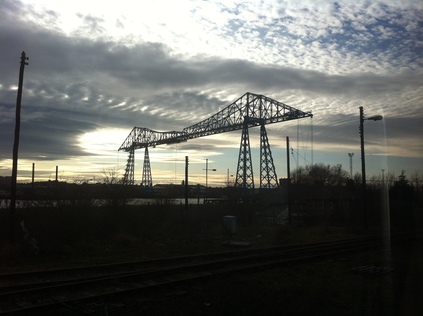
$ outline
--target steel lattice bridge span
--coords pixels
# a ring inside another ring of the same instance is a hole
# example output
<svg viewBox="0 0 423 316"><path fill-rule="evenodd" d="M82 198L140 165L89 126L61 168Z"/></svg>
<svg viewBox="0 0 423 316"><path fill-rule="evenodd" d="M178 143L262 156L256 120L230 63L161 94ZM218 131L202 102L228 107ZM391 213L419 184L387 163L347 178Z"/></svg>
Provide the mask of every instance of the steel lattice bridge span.
<svg viewBox="0 0 423 316"><path fill-rule="evenodd" d="M134 158L135 150L145 148L142 179L142 186L152 186L152 178L148 148L164 144L180 143L196 138L238 130L242 130L236 176L235 187L246 189L254 189L254 182L249 135L249 128L260 126L260 188L275 188L279 186L268 139L265 125L313 116L311 112L304 112L265 96L248 92L225 108L208 118L196 124L187 127L180 131L159 132L146 128L134 127L118 150L129 152L123 183L134 185Z"/></svg>

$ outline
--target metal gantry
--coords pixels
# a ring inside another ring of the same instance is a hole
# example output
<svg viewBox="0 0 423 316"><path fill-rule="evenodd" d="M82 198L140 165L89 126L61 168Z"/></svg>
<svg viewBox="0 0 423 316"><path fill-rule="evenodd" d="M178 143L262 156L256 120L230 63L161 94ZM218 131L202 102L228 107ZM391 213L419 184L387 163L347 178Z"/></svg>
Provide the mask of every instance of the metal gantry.
<svg viewBox="0 0 423 316"><path fill-rule="evenodd" d="M267 188L278 187L278 183L266 131L264 125L308 117L312 117L311 112L304 112L263 95L247 92L235 101L212 116L196 124L187 127L180 131L159 132L146 128L134 127L118 150L129 152L130 157L125 172L124 183L134 184L134 150L143 148L154 147L158 145L177 143L200 137L238 130L242 130L242 134L235 186L246 188L254 188L248 128L252 127L261 126L260 187ZM151 173L151 168L145 168L142 173L144 182L144 171ZM151 181L151 176L146 175Z"/></svg>
<svg viewBox="0 0 423 316"><path fill-rule="evenodd" d="M252 164L250 143L249 138L248 121L248 117L246 117L242 131L241 141L238 160L237 173L235 183L235 187L242 188L243 190L250 189L254 189L253 167Z"/></svg>
<svg viewBox="0 0 423 316"><path fill-rule="evenodd" d="M267 134L264 123L260 128L260 139L261 137L260 146L260 188L265 188L270 189L278 187L279 183L277 179L277 176L271 152Z"/></svg>
<svg viewBox="0 0 423 316"><path fill-rule="evenodd" d="M151 171L149 155L148 148L147 146L145 149L144 161L142 179L142 185L147 187L151 187L152 185L152 175Z"/></svg>
<svg viewBox="0 0 423 316"><path fill-rule="evenodd" d="M129 149L129 155L127 161L125 172L123 180L123 184L132 185L134 185L134 162L135 150L136 149L133 148Z"/></svg>

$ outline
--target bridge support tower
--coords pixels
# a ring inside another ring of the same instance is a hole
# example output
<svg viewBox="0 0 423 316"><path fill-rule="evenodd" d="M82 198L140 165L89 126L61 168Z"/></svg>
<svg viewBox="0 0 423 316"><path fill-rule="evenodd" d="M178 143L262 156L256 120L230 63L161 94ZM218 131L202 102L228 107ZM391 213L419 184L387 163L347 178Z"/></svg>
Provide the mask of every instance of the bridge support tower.
<svg viewBox="0 0 423 316"><path fill-rule="evenodd" d="M253 167L252 164L250 144L249 138L248 121L248 117L245 117L244 120L242 131L241 141L237 169L237 173L235 183L235 187L242 188L243 190L250 189L254 189Z"/></svg>
<svg viewBox="0 0 423 316"><path fill-rule="evenodd" d="M147 146L145 149L144 161L143 165L142 184L142 185L146 187L152 187L152 175L151 171L149 155L148 148Z"/></svg>
<svg viewBox="0 0 423 316"><path fill-rule="evenodd" d="M135 150L133 147L129 150L129 154L126 166L124 178L123 176L123 184L128 185L133 185L134 183L134 162Z"/></svg>
<svg viewBox="0 0 423 316"><path fill-rule="evenodd" d="M235 183L235 187L242 188L243 190L248 189L254 189L254 182L252 161L248 127L248 117L245 117L245 119L242 131L241 141L238 160L236 180ZM271 152L265 124L263 122L260 126L260 189L270 189L277 188L279 185Z"/></svg>
<svg viewBox="0 0 423 316"><path fill-rule="evenodd" d="M260 139L261 137L260 146L260 189L264 188L269 189L277 188L279 185L273 160L271 152L267 134L264 124L262 122L260 129Z"/></svg>

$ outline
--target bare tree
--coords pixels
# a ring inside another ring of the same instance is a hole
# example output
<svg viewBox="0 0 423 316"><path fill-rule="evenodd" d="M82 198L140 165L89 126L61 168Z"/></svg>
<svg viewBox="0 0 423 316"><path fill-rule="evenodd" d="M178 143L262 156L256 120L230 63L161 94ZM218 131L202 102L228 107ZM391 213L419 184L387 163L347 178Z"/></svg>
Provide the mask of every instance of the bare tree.
<svg viewBox="0 0 423 316"><path fill-rule="evenodd" d="M101 178L103 179L102 183L112 185L117 184L122 184L123 182L123 178L118 170L114 168L110 168L112 169L103 169L101 176Z"/></svg>
<svg viewBox="0 0 423 316"><path fill-rule="evenodd" d="M381 175L372 175L367 181L367 186L372 188L375 189L380 189L382 186L382 179Z"/></svg>
<svg viewBox="0 0 423 316"><path fill-rule="evenodd" d="M303 183L307 182L307 173L304 167L300 166L292 172L291 176L293 184L294 183Z"/></svg>
<svg viewBox="0 0 423 316"><path fill-rule="evenodd" d="M362 179L362 177L361 173L357 172L356 172L353 177L354 183L358 184L361 183Z"/></svg>
<svg viewBox="0 0 423 316"><path fill-rule="evenodd" d="M327 165L321 164L315 164L304 167L300 167L292 172L292 178L294 183L303 184L317 184L329 186L342 186L346 184L348 177L348 172L342 169L342 165L339 164L334 166Z"/></svg>
<svg viewBox="0 0 423 316"><path fill-rule="evenodd" d="M104 186L103 189L103 194L105 198L104 200L105 204L114 208L114 210L124 206L128 203L126 196L127 191L127 186L123 184L123 177L121 177L120 172L116 169L112 168L107 170L103 169L101 177L103 180L102 182Z"/></svg>
<svg viewBox="0 0 423 316"><path fill-rule="evenodd" d="M413 187L414 185L414 187L416 191L420 191L422 187L423 180L423 176L419 174L419 171L415 171L410 177L410 182Z"/></svg>
<svg viewBox="0 0 423 316"><path fill-rule="evenodd" d="M385 177L385 183L388 188L392 188L396 180L396 176L394 172L388 172Z"/></svg>
<svg viewBox="0 0 423 316"><path fill-rule="evenodd" d="M329 185L336 186L344 186L348 178L348 172L342 169L342 164L338 164L335 166L330 167L329 172Z"/></svg>

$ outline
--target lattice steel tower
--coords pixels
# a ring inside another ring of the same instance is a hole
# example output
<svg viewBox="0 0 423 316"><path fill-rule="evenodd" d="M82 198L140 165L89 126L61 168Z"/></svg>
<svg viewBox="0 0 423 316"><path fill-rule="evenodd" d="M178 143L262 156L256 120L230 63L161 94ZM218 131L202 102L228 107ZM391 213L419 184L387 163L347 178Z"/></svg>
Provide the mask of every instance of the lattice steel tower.
<svg viewBox="0 0 423 316"><path fill-rule="evenodd" d="M145 149L144 161L143 165L142 184L143 186L152 187L152 175L150 166L150 162L148 148L147 146Z"/></svg>
<svg viewBox="0 0 423 316"><path fill-rule="evenodd" d="M253 171L250 146L248 124L248 117L245 117L242 132L239 154L235 186L236 187L244 189L254 189L254 184Z"/></svg>
<svg viewBox="0 0 423 316"><path fill-rule="evenodd" d="M260 128L260 139L261 137L260 146L260 188L269 188L267 189L277 188L279 185L273 160L268 139L267 132L263 123Z"/></svg>
<svg viewBox="0 0 423 316"><path fill-rule="evenodd" d="M134 157L135 151L134 147L133 147L129 149L129 155L127 161L125 172L125 174L123 178L123 184L130 185L134 185Z"/></svg>

